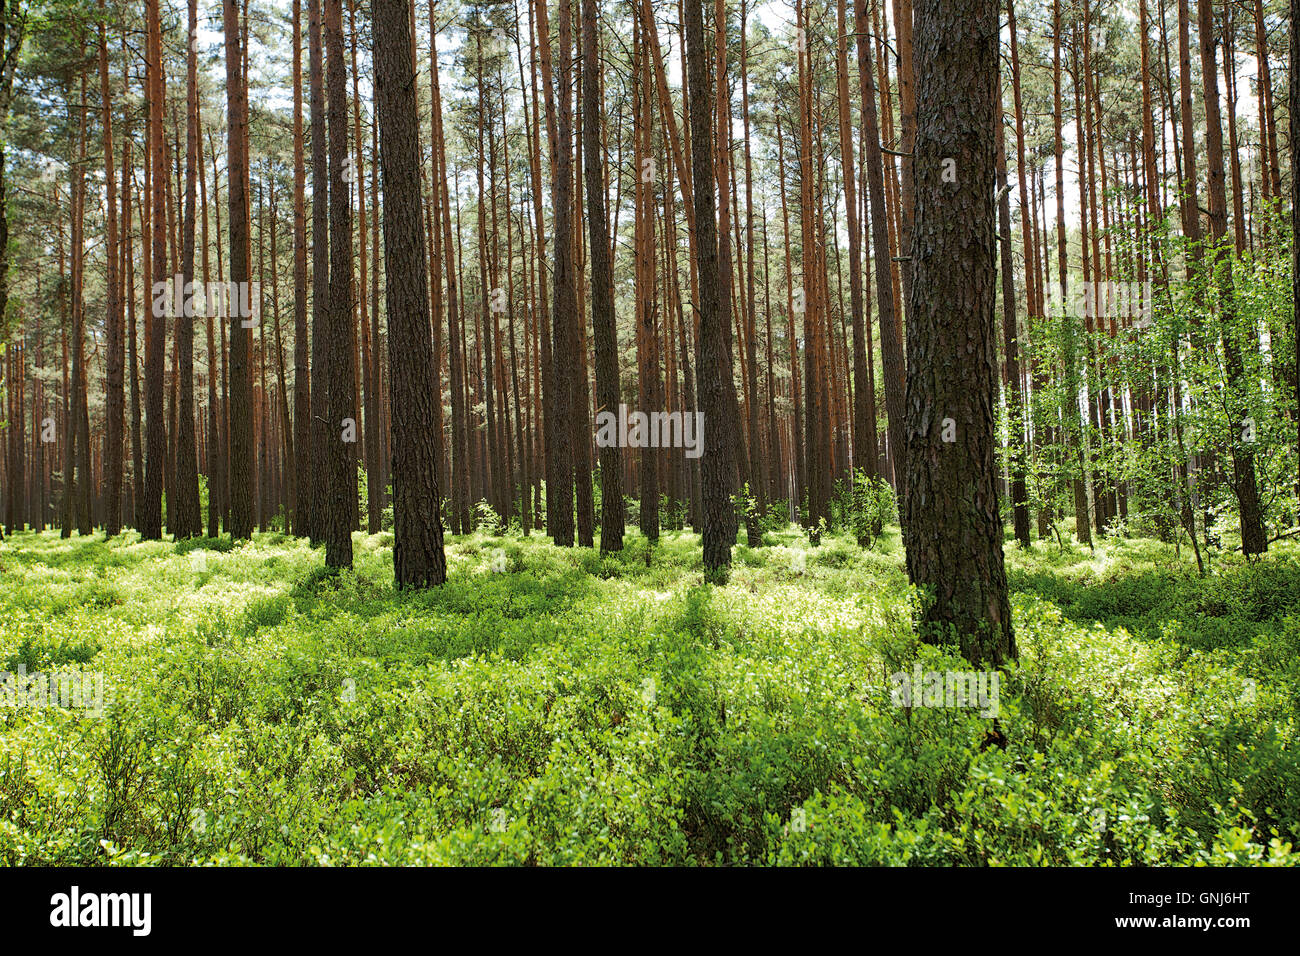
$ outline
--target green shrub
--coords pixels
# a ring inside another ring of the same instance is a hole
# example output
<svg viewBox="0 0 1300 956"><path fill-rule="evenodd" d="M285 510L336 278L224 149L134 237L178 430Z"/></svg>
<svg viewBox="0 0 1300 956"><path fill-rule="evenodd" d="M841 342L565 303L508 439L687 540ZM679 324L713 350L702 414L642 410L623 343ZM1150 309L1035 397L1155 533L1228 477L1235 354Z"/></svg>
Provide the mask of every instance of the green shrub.
<svg viewBox="0 0 1300 956"><path fill-rule="evenodd" d="M1213 577L1199 578L1158 542L1103 540L1094 553L1078 548L1007 552L1019 660L1001 675L998 723L1006 747L989 745L992 720L967 709L894 706L889 675L901 670L965 670L951 649L920 644L911 627L912 599L893 526L866 552L843 530L811 549L797 527L772 528L761 551L737 546L728 584L703 583L698 534L666 530L653 548L632 529L620 554L554 546L541 535L448 538L449 581L438 589L397 593L385 536L356 535L354 570L330 572L303 543L261 534L220 562L219 577L186 573L176 545L123 535L105 545L22 532L4 542L0 653L8 670L95 667L112 690L104 719L61 708L0 710L0 865L345 864L444 865L1300 865L1299 617L1295 552L1281 542L1264 562L1222 561Z"/></svg>

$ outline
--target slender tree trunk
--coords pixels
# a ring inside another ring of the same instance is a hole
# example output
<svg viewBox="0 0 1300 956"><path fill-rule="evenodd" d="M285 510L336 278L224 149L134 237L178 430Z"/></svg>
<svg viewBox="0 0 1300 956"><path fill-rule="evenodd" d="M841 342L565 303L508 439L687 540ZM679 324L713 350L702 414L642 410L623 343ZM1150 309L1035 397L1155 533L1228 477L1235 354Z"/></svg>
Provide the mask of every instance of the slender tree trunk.
<svg viewBox="0 0 1300 956"><path fill-rule="evenodd" d="M903 260L900 264L901 302L910 310L911 286L914 280L914 264L907 256L911 247L914 227L915 189L915 141L917 134L917 94L915 88L917 73L913 60L913 32L916 19L913 0L893 0L898 57L897 69L899 101L901 108L900 153L899 223L898 242ZM904 444L894 448L895 462L906 462L908 452ZM900 502L905 498L905 476L895 475ZM887 380L885 388L893 388Z"/></svg>
<svg viewBox="0 0 1300 956"><path fill-rule="evenodd" d="M747 543L751 548L763 545L759 517L767 511L766 481L763 469L762 440L760 429L760 406L758 394L758 363L757 354L753 195L753 174L750 127L751 123L748 72L748 22L749 0L743 0L741 15L741 66L742 116L744 129L746 290L745 297L746 330L745 343L745 366L749 383L747 407L749 480L751 494L755 499L757 511L747 513ZM855 439L855 453L862 447ZM847 108L847 84L843 96ZM851 169L851 144L849 153Z"/></svg>
<svg viewBox="0 0 1300 956"><path fill-rule="evenodd" d="M1011 234L1010 189L1007 179L1004 125L1002 121L1002 92L1000 78L998 74L994 101L996 132L995 157L998 192L998 219L1001 287L1003 310L1003 338L1006 373L1004 383L1007 411L1014 534L1021 547L1029 547L1031 543L1025 460L1024 399L1021 380L1012 240Z"/></svg>
<svg viewBox="0 0 1300 956"><path fill-rule="evenodd" d="M124 171L123 183L124 233L124 257L126 265L127 343L127 373L129 377L132 469L132 500L131 523L138 530L143 527L144 477L141 419L141 398L139 385L137 335L135 308L136 301L131 213L132 205L132 174ZM124 140L124 164L131 154L130 139ZM144 281L149 281L149 271L143 270Z"/></svg>
<svg viewBox="0 0 1300 956"><path fill-rule="evenodd" d="M166 438L163 414L163 375L167 312L158 296L168 282L166 248L166 172L163 147L164 85L162 73L161 27L158 0L146 0L147 40L147 66L150 116L149 149L152 212L150 217L152 306L146 315L145 348L145 445L146 467L143 510L140 523L141 537L147 540L160 538L162 533L162 497L166 452ZM233 0L224 0L229 7Z"/></svg>
<svg viewBox="0 0 1300 956"><path fill-rule="evenodd" d="M548 95L548 113L555 113L557 133L552 143L552 204L555 241L553 312L552 391L555 396L553 446L548 445L548 453L554 457L555 483L553 533L555 542L563 547L574 544L573 499L575 454L573 428L576 389L572 387L573 365L577 351L575 314L577 306L572 220L573 200L572 109L569 94L572 43L568 2L561 2L559 16L560 67L555 99ZM539 31L544 63L549 60L549 35L539 3Z"/></svg>
<svg viewBox="0 0 1300 956"><path fill-rule="evenodd" d="M1067 444L1072 445L1077 471L1071 481L1074 503L1076 537L1080 543L1091 545L1092 539L1086 492L1086 468L1083 446L1082 421L1078 398L1080 389L1076 349L1077 322L1068 309L1067 237L1065 224L1063 112L1061 51L1062 31L1060 0L1053 0L1053 85L1054 107L1053 113L1056 172L1058 279L1060 292L1061 314L1066 390L1064 414Z"/></svg>
<svg viewBox="0 0 1300 956"><path fill-rule="evenodd" d="M852 318L854 399L852 417L853 455L855 470L860 469L867 478L875 478L876 458L875 422L868 415L866 327L864 317L861 253L861 236L858 219L859 202L856 194L848 73L846 0L837 2L837 22L839 37L837 45L837 70L839 110L839 130L849 245L850 305ZM859 78L865 92L868 86L863 82L870 71L869 60L865 72L859 62ZM861 37L859 44L869 43L869 38Z"/></svg>
<svg viewBox="0 0 1300 956"><path fill-rule="evenodd" d="M730 92L727 75L726 17L725 0L714 0L714 32L715 70L712 80L715 107L714 182L717 188L717 230L720 304L728 381L732 383L733 355L732 317L733 313L733 262L731 248L731 175L730 152L731 125ZM727 414L712 428L716 439L720 430L726 433L720 444L728 456L726 466L731 482L730 494L747 482L747 464L741 415L734 385L726 391ZM733 542L738 530L738 514L733 508L728 510L730 535ZM751 517L750 542L758 535ZM829 487L829 473L825 479Z"/></svg>
<svg viewBox="0 0 1300 956"><path fill-rule="evenodd" d="M446 160L439 75L435 34L431 29L430 40L431 64L430 68L433 109L433 154L436 167L434 178L435 204L441 196L442 249L445 266L449 352L450 401L452 417L451 490L452 527L458 533L469 533L472 527L470 509L469 433L468 412L465 401L465 365L459 289L451 227L450 186Z"/></svg>
<svg viewBox="0 0 1300 956"><path fill-rule="evenodd" d="M903 402L905 387L903 344L897 333L898 326L892 282L892 257L890 252L885 191L884 163L880 143L875 76L870 54L869 0L857 0L856 38L861 89L861 108L865 147L863 161L866 168L868 185L868 205L870 213L884 378L888 436L896 469L893 482L901 507L904 503L905 475L901 466L907 459L898 453L905 445L905 408Z"/></svg>
<svg viewBox="0 0 1300 956"><path fill-rule="evenodd" d="M306 173L304 164L301 0L294 0L293 13L293 153L294 175L294 457L293 506L291 528L295 535L306 536L311 526L312 484L310 371L309 362L307 247L305 198Z"/></svg>
<svg viewBox="0 0 1300 956"><path fill-rule="evenodd" d="M655 266L653 185L656 177L646 173L653 170L651 123L652 117L646 44L640 42L635 44L636 58L633 81L633 121L637 175L635 188L634 259L635 338L638 367L638 402L641 412L648 414L663 407L663 390L660 375L660 359L655 327ZM658 462L662 454L644 446L638 453L638 483L640 498L639 528L650 542L658 542L660 531ZM642 40L643 32L637 31L636 40ZM652 165L646 166L647 157Z"/></svg>
<svg viewBox="0 0 1300 956"><path fill-rule="evenodd" d="M1224 352L1232 435L1233 485L1239 507L1243 554L1250 556L1267 552L1267 540L1259 497L1253 450L1241 437L1249 411L1240 395L1246 375L1236 328L1236 311L1232 256L1225 243L1227 218L1222 134L1217 75L1213 8L1211 0L1198 0L1198 33L1205 98L1210 240L1218 283L1221 338Z"/></svg>
<svg viewBox="0 0 1300 956"><path fill-rule="evenodd" d="M218 419L220 407L217 398L217 376L218 364L214 323L216 319L214 304L207 301L206 291L210 276L208 201L202 137L199 136L197 162L199 182L199 200L201 231L202 279L205 290L207 381L206 435L205 463L208 486L207 536L214 538L219 535L220 496L219 485L222 472L220 463Z"/></svg>
<svg viewBox="0 0 1300 956"><path fill-rule="evenodd" d="M603 412L617 416L620 392L617 339L613 291L613 271L610 253L605 181L603 176L599 137L605 119L599 82L600 62L597 49L598 7L596 0L582 0L582 71L581 84L584 114L584 168L587 197L587 218L592 275L592 316L594 340L597 401ZM601 445L600 452L602 507L600 549L602 553L622 550L624 525L622 454L617 441ZM644 189L638 163L638 194Z"/></svg>
<svg viewBox="0 0 1300 956"><path fill-rule="evenodd" d="M1290 73L1289 94L1289 140L1291 156L1291 208L1293 319L1293 342L1300 343L1300 242L1295 238L1300 236L1300 177L1296 177L1297 162L1300 152L1297 146L1300 141L1300 84L1295 80L1300 74L1300 0L1291 0L1289 24ZM1292 378L1297 410L1297 460L1300 465L1300 344L1293 351L1294 372ZM1300 469L1297 471L1296 493L1300 498Z"/></svg>
<svg viewBox="0 0 1300 956"><path fill-rule="evenodd" d="M346 84L341 0L325 0L323 12L324 43L327 66L326 84L329 139L329 305L325 330L326 362L325 376L327 429L324 468L327 509L325 533L327 568L351 568L353 559L351 535L356 494L356 472L351 444L355 442L355 370L351 337L353 286L352 261L353 257L351 183L358 173L350 159L348 139Z"/></svg>
<svg viewBox="0 0 1300 956"><path fill-rule="evenodd" d="M312 181L313 186L311 244L312 248L311 385L309 393L310 437L310 464L306 475L307 527L312 546L324 542L329 518L326 462L332 437L327 411L329 353L327 347L330 300L329 190L328 149L325 108L324 56L321 17L321 0L308 0L309 98Z"/></svg>
<svg viewBox="0 0 1300 956"><path fill-rule="evenodd" d="M118 213L114 159L112 109L106 24L102 19L99 25L99 57L101 108L107 215L105 229L106 271L106 389L105 406L106 418L105 535L111 537L121 532L122 520L123 443L123 318L118 266ZM107 17L106 0L99 0L100 17ZM0 315L4 314L4 293L0 291ZM0 277L8 265L0 257ZM0 228L0 249L6 238ZM0 190L0 207L5 200ZM0 122L5 114L0 111Z"/></svg>
<svg viewBox="0 0 1300 956"><path fill-rule="evenodd" d="M1293 296L1293 342L1300 343L1300 242L1295 238L1300 236L1300 177L1296 176L1300 139L1300 84L1295 80L1300 74L1300 0L1291 0L1289 26L1290 71L1289 96L1289 139L1292 171L1291 184L1292 282ZM1300 344L1293 351L1294 373L1291 381L1296 392L1297 460L1300 465ZM1300 470L1297 472L1296 493L1300 498Z"/></svg>
<svg viewBox="0 0 1300 956"><path fill-rule="evenodd" d="M789 494L791 516L796 521L800 520L799 503L806 487L806 460L802 452L803 443L802 430L802 392L799 371L799 348L795 333L795 298L793 288L793 258L791 254L788 202L785 180L784 136L779 113L776 122L778 153L778 183L781 200L784 261L785 265L787 314L786 337L789 353L792 407L790 445L791 468Z"/></svg>
<svg viewBox="0 0 1300 956"><path fill-rule="evenodd" d="M1266 155L1270 185L1270 196L1281 197L1279 152L1277 142L1275 113L1273 99L1273 87L1267 53L1267 39L1263 18L1263 0L1255 0L1255 9L1257 52L1263 51L1258 64L1260 81L1257 95L1262 101L1267 135L1265 139L1267 150L1261 143L1261 153ZM1288 85L1292 89L1296 75L1293 62ZM1294 7L1293 7L1289 22L1294 30ZM1294 183L1294 166L1292 166L1292 178ZM1289 49L1295 50L1294 43Z"/></svg>
<svg viewBox="0 0 1300 956"><path fill-rule="evenodd" d="M189 291L192 287L195 271L196 209L196 172L199 112L197 81L197 0L189 0L189 37L187 69L186 147L181 275L183 300L176 314L176 346L179 352L178 375L178 425L176 435L175 485L169 492L168 515L170 529L177 538L199 536L203 530L199 499L197 455L193 393L193 310L190 306Z"/></svg>

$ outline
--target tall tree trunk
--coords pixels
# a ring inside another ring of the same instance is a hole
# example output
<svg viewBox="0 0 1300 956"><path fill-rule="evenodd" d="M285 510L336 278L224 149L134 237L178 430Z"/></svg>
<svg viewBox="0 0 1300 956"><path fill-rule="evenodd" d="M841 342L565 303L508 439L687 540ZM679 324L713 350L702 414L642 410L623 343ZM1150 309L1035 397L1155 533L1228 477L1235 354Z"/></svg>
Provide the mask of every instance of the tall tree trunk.
<svg viewBox="0 0 1300 956"><path fill-rule="evenodd" d="M166 452L166 438L163 414L163 375L167 312L158 296L168 282L166 248L166 171L163 146L164 84L162 73L162 48L159 0L146 0L147 37L146 50L149 99L150 128L149 132L150 198L152 210L150 214L152 305L146 316L145 347L145 446L146 468L143 511L140 523L141 537L147 540L160 538L162 533L162 497ZM229 7L233 0L224 0Z"/></svg>
<svg viewBox="0 0 1300 956"><path fill-rule="evenodd" d="M221 461L220 457L218 420L220 409L217 398L217 375L218 365L214 326L215 310L210 303L206 309L207 406L206 423L206 472L208 484L208 536L214 538L219 535ZM201 230L202 276L206 296L210 274L208 202L206 183L206 169L203 159L203 144L200 136L198 146L197 166L199 178L199 199Z"/></svg>
<svg viewBox="0 0 1300 956"><path fill-rule="evenodd" d="M605 122L599 79L600 63L597 46L598 8L596 0L582 0L582 90L584 117L584 168L587 199L587 220L591 261L592 305L597 401L604 413L617 415L620 393L617 338L613 293L613 271L610 252L605 183L602 168L599 134ZM622 550L625 521L623 497L622 453L616 441L602 445L600 452L602 507L600 549L602 553ZM638 195L644 188L638 163Z"/></svg>
<svg viewBox="0 0 1300 956"><path fill-rule="evenodd" d="M726 16L725 0L714 0L715 71L712 79L715 107L714 181L717 187L718 211L717 239L718 247L720 311L722 320L728 381L732 383L733 355L732 317L733 313L733 263L731 249L731 175L730 152L731 126L730 93L727 77ZM726 433L721 445L727 453L727 471L731 479L731 492L739 489L748 478L742 419L734 385L726 391L727 413L713 428L716 440L719 429ZM733 541L738 530L738 515L733 507L728 511L730 535ZM759 535L752 516L750 517L750 544ZM829 488L830 477L827 473L826 484Z"/></svg>
<svg viewBox="0 0 1300 956"><path fill-rule="evenodd" d="M888 436L896 468L894 483L900 505L904 505L905 473L901 466L907 459L898 453L905 445L905 407L903 401L905 386L903 344L897 333L898 325L892 282L892 257L890 252L885 191L884 163L880 143L875 76L870 53L869 0L857 0L856 38L861 89L861 108L865 147L863 161L867 171L868 201L871 224L884 378ZM906 520L900 506L900 519Z"/></svg>
<svg viewBox="0 0 1300 956"><path fill-rule="evenodd" d="M1266 155L1270 183L1270 194L1275 197L1281 197L1279 152L1277 142L1275 113L1273 102L1273 87L1267 53L1267 39L1263 17L1263 0L1255 0L1255 14L1257 46L1257 53L1261 53L1258 64L1260 81L1256 96L1262 101L1267 135L1261 145L1261 162ZM1293 62L1288 85L1293 88L1296 74ZM1294 29L1294 6L1289 21ZM1292 176L1294 184L1294 165ZM1261 128L1261 135L1266 131ZM1289 48L1294 51L1295 45Z"/></svg>
<svg viewBox="0 0 1300 956"><path fill-rule="evenodd" d="M380 442L379 409L381 402L378 396L371 350L369 313L366 296L368 271L367 248L368 223L365 190L359 73L357 67L359 39L356 23L357 0L348 3L349 19L349 49L352 71L354 150L354 162L358 224L358 281L353 310L349 317L350 335L360 352L361 404L356 420L362 429L363 462L366 479L367 533L374 534L380 532L384 503L384 497L379 448ZM378 214L378 195L373 200L376 218ZM358 350L354 348L354 359Z"/></svg>
<svg viewBox="0 0 1300 956"><path fill-rule="evenodd" d="M767 510L767 496L762 453L763 442L760 431L760 408L758 388L758 362L757 355L753 196L753 174L750 127L751 122L748 73L748 40L747 19L750 0L743 0L741 15L741 105L744 130L746 291L745 296L746 331L745 342L745 366L749 383L747 413L749 437L748 452L750 490L758 509L747 513L747 542L750 547L762 546L762 535L758 517ZM843 96L847 109L847 77ZM855 455L862 448L855 437ZM849 150L851 170L851 144Z"/></svg>
<svg viewBox="0 0 1300 956"><path fill-rule="evenodd" d="M859 205L856 190L848 74L846 0L837 0L837 22L839 38L837 45L837 71L839 110L839 133L849 244L850 306L852 319L854 399L852 413L853 458L855 471L859 469L870 479L876 476L876 446L875 423L868 415L867 353L861 268L861 237L858 218ZM859 77L865 91L865 74L859 62ZM869 38L863 37L859 43L869 43ZM868 61L866 73L871 69Z"/></svg>
<svg viewBox="0 0 1300 956"><path fill-rule="evenodd" d="M575 286L575 308L571 314L571 340L574 344L574 375L571 383L573 394L570 401L573 437L573 464L576 516L577 544L582 547L594 547L594 495L592 471L591 389L588 371L588 350L585 319L584 251L582 241L582 177L581 172L583 115L580 102L576 113L577 129L574 135L577 155L574 165L575 181L571 195L573 204L572 219L575 255L573 275ZM575 39L575 49L581 58L581 36ZM571 61L563 74L573 77L574 66Z"/></svg>
<svg viewBox="0 0 1300 956"><path fill-rule="evenodd" d="M102 126L107 213L105 230L106 268L106 372L105 517L104 524L106 537L120 533L122 524L123 436L124 415L123 402L123 318L118 266L118 214L113 139L112 109L106 24L102 18L99 27L99 60ZM107 0L99 0L100 17L107 19ZM8 265L0 257L0 285L4 283L3 275ZM0 290L0 315L4 314L4 293ZM4 247L5 237L0 228L0 248ZM0 189L0 207L5 202ZM0 110L0 123L4 118L4 112ZM0 168L0 181L4 174Z"/></svg>
<svg viewBox="0 0 1300 956"><path fill-rule="evenodd" d="M306 175L304 161L302 74L302 47L301 0L294 0L293 11L293 152L294 174L294 489L291 529L295 535L306 536L311 526L312 483L310 371L309 364L307 251L305 197Z"/></svg>
<svg viewBox="0 0 1300 956"><path fill-rule="evenodd" d="M1053 87L1054 107L1053 114L1056 167L1056 183L1058 278L1060 293L1062 333L1066 384L1066 406L1064 410L1067 446L1073 446L1073 454L1078 472L1072 478L1076 537L1080 543L1091 545L1092 537L1087 502L1086 483L1087 477L1083 446L1082 421L1078 398L1080 387L1076 349L1077 324L1068 307L1067 237L1065 223L1063 112L1061 45L1062 41L1061 0L1053 0Z"/></svg>
<svg viewBox="0 0 1300 956"><path fill-rule="evenodd" d="M230 252L230 278L233 299L249 307L244 310L233 305L229 311L229 454L230 532L235 540L251 537L254 521L254 455L253 402L251 368L251 317L242 314L251 310L254 300L251 289L249 205L249 172L245 133L248 121L247 81L243 69L244 39L235 0L223 0L223 16L225 29L228 117L228 197Z"/></svg>
<svg viewBox="0 0 1300 956"><path fill-rule="evenodd" d="M1002 121L1002 93L1000 75L995 75L996 142L995 146L996 182L998 186L998 235L1003 316L1003 338L1006 373L1004 384L1007 412L1014 536L1022 547L1030 547L1030 522L1026 484L1024 406L1019 357L1019 339L1011 230L1010 187L1007 179L1004 125Z"/></svg>
<svg viewBox="0 0 1300 956"><path fill-rule="evenodd" d="M273 313L272 317L276 368L276 401L279 418L277 424L279 453L273 460L280 478L277 483L280 487L276 499L283 512L285 532L289 531L293 505L295 480L294 467L294 440L289 402L279 309L278 270L278 233L279 221L275 177L269 175L271 222L270 253Z"/></svg>
<svg viewBox="0 0 1300 956"><path fill-rule="evenodd" d="M821 261L822 219L817 190L817 164L815 158L813 84L811 58L806 36L806 4L796 2L796 16L800 126L799 131L800 202L802 294L796 297L797 312L801 306L803 317L805 386L805 449L807 519L811 541L819 543L823 525L830 522L829 499L831 468L828 424L829 391L826 383L825 300L822 294L824 274Z"/></svg>
<svg viewBox="0 0 1300 956"><path fill-rule="evenodd" d="M921 635L932 642L957 638L963 654L973 665L997 666L1016 656L1002 550L1003 529L997 502L995 419L998 379L995 325L996 277L991 183L995 177L995 128L1000 110L994 100L998 68L998 6L996 0L918 0L916 5L917 127L915 162L916 217L911 251L913 275L908 342L907 421L908 521L904 529L909 579L926 593Z"/></svg>
<svg viewBox="0 0 1300 956"><path fill-rule="evenodd" d="M914 53L913 31L916 20L913 0L893 0L898 57L897 69L899 102L901 109L900 152L899 224L898 243L903 260L900 264L901 300L905 309L910 309L911 286L914 281L914 264L908 257L907 251L911 248L914 227L915 189L915 141L918 127L916 80L917 72L913 61ZM908 456L905 445L899 445L894 450L895 462L904 462ZM895 475L900 501L904 498L905 476Z"/></svg>
<svg viewBox="0 0 1300 956"><path fill-rule="evenodd" d="M716 578L725 574L731 563L734 513L730 498L731 487L729 434L725 421L729 411L728 392L735 393L727 344L728 316L722 311L718 244L713 189L703 187L715 181L710 90L701 0L685 0L685 37L688 68L691 160L694 182L702 185L694 191L694 213L699 275L699 336L697 374L699 403L705 426L702 442L703 561L706 573Z"/></svg>
<svg viewBox="0 0 1300 956"><path fill-rule="evenodd" d="M179 352L178 375L178 425L176 435L175 484L169 491L168 513L169 526L177 539L201 535L203 530L199 498L193 379L194 323L190 297L195 271L196 207L196 173L199 109L197 82L197 0L189 0L189 38L187 68L186 146L182 254L181 268L183 301L176 315L176 346Z"/></svg>
<svg viewBox="0 0 1300 956"><path fill-rule="evenodd" d="M1227 211L1223 146L1216 62L1216 45L1212 0L1198 0L1198 33L1206 109L1206 137L1210 240L1215 271L1218 280L1221 339L1224 352L1232 441L1233 485L1239 507L1243 553L1248 557L1267 551L1267 542L1258 490L1253 449L1240 438L1250 412L1240 394L1246 376L1241 350L1246 343L1238 341L1232 255L1225 242Z"/></svg>
<svg viewBox="0 0 1300 956"><path fill-rule="evenodd" d="M432 403L441 399L434 390L433 357L419 171L421 165L409 0L374 0L374 57L384 202L383 221L392 419L392 471L394 518L394 570L397 587L425 587L446 582L435 435L427 426L432 416Z"/></svg>
<svg viewBox="0 0 1300 956"><path fill-rule="evenodd" d="M354 453L350 446L355 440L355 374L351 330L353 288L351 183L358 173L349 156L346 92L346 63L344 56L341 0L325 0L323 13L329 141L329 305L325 332L326 358L325 380L328 429L324 467L327 515L325 533L327 568L351 568L353 559L351 535L357 490Z"/></svg>
<svg viewBox="0 0 1300 956"><path fill-rule="evenodd" d="M9 231L7 211L6 150L10 104L19 54L26 36L27 17L20 15L20 0L8 0L7 10L5 0L0 0L0 320L8 315L9 289ZM101 50L101 75L106 69L106 54L104 50L104 27L100 27ZM111 148L106 150L106 165L111 168ZM106 142L111 144L111 133L106 133ZM111 185L112 177L111 170L107 175ZM37 444L38 455L43 447Z"/></svg>
<svg viewBox="0 0 1300 956"><path fill-rule="evenodd" d="M651 123L652 117L648 61L645 42L634 42L635 56L633 83L633 124L637 177L635 186L634 259L635 338L638 369L638 403L642 414L657 411L664 405L658 344L655 332L655 265L653 187L656 176L646 176L653 168ZM642 533L650 542L657 542L660 534L658 463L662 453L643 446L638 452L639 526ZM638 29L634 40L641 41L645 33ZM646 166L647 157L652 165Z"/></svg>
<svg viewBox="0 0 1300 956"><path fill-rule="evenodd" d="M430 38L433 142L435 203L441 201L442 250L445 267L449 353L450 399L452 418L452 442L450 487L453 529L458 533L468 533L472 528L470 510L469 427L464 388L465 369L458 275L452 241L449 178L446 160L439 73L437 61L436 35L431 28Z"/></svg>
<svg viewBox="0 0 1300 956"><path fill-rule="evenodd" d="M309 394L310 455L307 475L307 527L311 545L316 546L325 540L329 514L326 462L332 437L327 411L329 353L327 347L330 300L329 188L328 148L325 109L324 54L321 17L321 0L308 0L309 100L312 182L313 186L311 244L312 248L311 383Z"/></svg>
<svg viewBox="0 0 1300 956"><path fill-rule="evenodd" d="M1291 193L1293 324L1293 342L1300 343L1300 243L1296 239L1300 234L1300 177L1296 177L1297 161L1300 151L1297 146L1300 141L1300 85L1295 78L1300 75L1300 0L1291 0L1289 26L1290 71L1291 81L1289 85L1289 141L1291 153ZM1297 415L1297 461L1300 466L1300 344L1293 349L1294 371L1292 381L1296 391ZM1296 494L1300 497L1300 471L1297 472Z"/></svg>
<svg viewBox="0 0 1300 956"><path fill-rule="evenodd" d="M124 257L126 265L127 343L127 365L126 372L129 377L132 471L132 496L131 523L138 530L143 527L144 476L141 419L142 411L138 369L137 326L135 312L135 281L131 215L132 203L132 174L127 170L123 176L124 238ZM124 141L124 163L130 156L132 151L129 138ZM149 274L146 269L142 274L145 282L149 281ZM142 245L148 246L142 233Z"/></svg>
<svg viewBox="0 0 1300 956"><path fill-rule="evenodd" d="M548 112L555 113L557 133L552 145L552 203L555 240L554 287L552 310L553 339L552 390L556 398L554 412L556 417L553 447L548 445L548 454L554 457L555 484L553 532L555 542L563 547L574 544L574 518L573 503L575 455L573 425L577 392L572 384L573 366L578 348L575 317L577 305L572 219L573 200L572 108L569 93L572 42L568 1L562 0L559 12L560 66L556 94L557 104L548 95ZM539 31L544 63L550 59L548 31L541 15L540 5L546 0L539 0Z"/></svg>

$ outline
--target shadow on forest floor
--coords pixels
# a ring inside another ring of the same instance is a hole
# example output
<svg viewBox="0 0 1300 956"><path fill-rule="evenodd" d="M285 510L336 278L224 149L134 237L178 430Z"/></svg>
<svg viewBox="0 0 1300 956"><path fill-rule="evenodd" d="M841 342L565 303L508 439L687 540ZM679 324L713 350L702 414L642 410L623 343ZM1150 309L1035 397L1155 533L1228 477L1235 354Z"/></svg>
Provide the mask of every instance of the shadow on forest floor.
<svg viewBox="0 0 1300 956"><path fill-rule="evenodd" d="M1117 561L1103 569L1087 566L1057 568L1013 562L1008 568L1009 585L1013 591L1031 592L1055 604L1069 618L1078 623L1099 622L1109 628L1122 627L1137 637L1150 640L1169 639L1192 648L1232 647L1250 644L1263 633L1300 629L1300 563L1295 554L1283 554L1249 565L1240 562L1219 568L1215 573L1202 578L1193 570L1133 566L1140 562Z"/></svg>

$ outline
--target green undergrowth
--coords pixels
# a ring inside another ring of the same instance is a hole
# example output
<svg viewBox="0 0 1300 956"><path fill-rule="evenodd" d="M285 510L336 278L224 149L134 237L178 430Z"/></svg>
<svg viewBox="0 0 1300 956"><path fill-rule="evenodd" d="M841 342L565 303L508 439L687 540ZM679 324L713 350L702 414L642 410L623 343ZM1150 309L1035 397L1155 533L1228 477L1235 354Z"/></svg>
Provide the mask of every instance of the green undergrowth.
<svg viewBox="0 0 1300 956"><path fill-rule="evenodd" d="M320 552L282 534L163 543L22 533L0 544L0 669L103 675L109 696L101 717L70 707L0 707L0 864L838 864L1029 865L1296 864L1299 841L1300 559L1283 544L1255 565L1220 555L1205 579L1157 541L1107 541L1096 550L1007 547L1019 662L1001 678L998 725L1007 746L988 746L993 721L972 709L894 706L891 673L968 669L950 650L917 645L896 527L867 552L847 538L829 537L814 549L795 528L766 534L763 548L737 547L726 585L705 584L697 534L669 533L653 546L633 532L622 555L555 547L542 538L471 536L449 540L447 585L415 594L393 590L391 534L354 536L355 570L327 575Z"/></svg>

